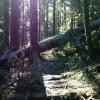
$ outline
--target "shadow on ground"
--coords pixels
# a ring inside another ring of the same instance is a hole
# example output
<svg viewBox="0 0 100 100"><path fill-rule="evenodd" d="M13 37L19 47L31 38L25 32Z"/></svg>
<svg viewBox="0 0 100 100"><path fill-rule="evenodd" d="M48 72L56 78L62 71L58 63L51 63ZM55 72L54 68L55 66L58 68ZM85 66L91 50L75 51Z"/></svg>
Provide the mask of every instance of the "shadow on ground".
<svg viewBox="0 0 100 100"><path fill-rule="evenodd" d="M45 54L41 60L39 65L41 70L38 74L37 78L34 81L33 79L33 75L32 77L31 72L33 72L36 70L31 70L29 63L28 65L28 69L24 66L23 68L23 66L19 69L12 69L11 77L11 81L14 81L17 77L18 79L18 81L17 81L7 89L6 88L5 95L3 95L3 100L7 100L5 99L9 98L9 100L80 100L93 99L97 99L99 100L100 98L99 93L100 95L100 75L98 71L99 70L94 70L93 67L98 65L99 67L99 64L95 63L89 64L89 63L87 64L78 57L73 56L71 57L67 57L62 55L56 54L55 55L49 52L50 53ZM4 96L8 94L10 95L8 96Z"/></svg>

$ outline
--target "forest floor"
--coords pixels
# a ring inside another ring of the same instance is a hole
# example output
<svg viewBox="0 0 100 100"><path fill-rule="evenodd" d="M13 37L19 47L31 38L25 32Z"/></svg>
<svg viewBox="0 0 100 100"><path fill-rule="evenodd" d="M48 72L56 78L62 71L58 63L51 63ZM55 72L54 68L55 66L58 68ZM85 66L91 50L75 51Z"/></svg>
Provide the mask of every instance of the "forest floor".
<svg viewBox="0 0 100 100"><path fill-rule="evenodd" d="M53 99L53 97L60 98L56 100L85 100L89 99L98 100L96 99L100 100L100 74L98 68L100 68L100 64L96 62L97 63L93 62L91 63L93 64L89 64L85 65L81 59L79 58L81 57L76 58L78 57L75 58L75 54L73 57L66 57L62 54L61 53L57 54L53 54L53 53L49 51L44 53L44 59L45 57L44 63L42 60L43 69L42 74L43 72L43 78L44 84L46 91L47 96L51 96Z"/></svg>
<svg viewBox="0 0 100 100"><path fill-rule="evenodd" d="M22 77L19 81L14 83L12 87L11 85L10 87L11 88L5 90L3 96L4 100L6 100L5 97L9 98L10 96L11 98L11 100L19 100L20 97L20 100L34 100L31 98L36 97L41 98L39 99L33 99L36 100L100 100L100 65L99 61L97 62L90 61L88 57L86 58L88 62L84 62L76 53L76 55L68 56L68 57L64 55L62 51L55 53L51 50L41 54L42 58L40 59L40 63L39 65L41 70L40 73L38 73L39 76L34 82L31 76L30 78L30 70L26 70L26 67L21 69L12 70L13 72L12 77L12 81L16 80L16 76L17 77L21 76ZM45 99L46 96L49 99ZM10 89L10 93L9 90L9 89ZM7 95L8 94L10 95Z"/></svg>

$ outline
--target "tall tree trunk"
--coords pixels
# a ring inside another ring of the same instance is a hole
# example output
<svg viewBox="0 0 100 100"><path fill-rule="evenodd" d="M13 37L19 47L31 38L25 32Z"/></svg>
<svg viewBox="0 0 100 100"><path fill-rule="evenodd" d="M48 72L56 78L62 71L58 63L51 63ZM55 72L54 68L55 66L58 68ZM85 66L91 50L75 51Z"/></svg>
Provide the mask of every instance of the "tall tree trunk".
<svg viewBox="0 0 100 100"><path fill-rule="evenodd" d="M92 42L92 39L90 27L89 13L89 1L88 0L84 0L84 21L85 35L88 48L88 50L91 57L93 52Z"/></svg>
<svg viewBox="0 0 100 100"><path fill-rule="evenodd" d="M24 0L22 0L22 15L23 13L22 18L22 29L21 42L21 43L22 48L25 44L25 36L24 32L25 34L24 28L25 24L24 15Z"/></svg>
<svg viewBox="0 0 100 100"><path fill-rule="evenodd" d="M30 22L31 28L30 32L31 32L30 38L30 42L32 47L32 52L33 54L38 55L38 18L37 5L37 0L30 0Z"/></svg>
<svg viewBox="0 0 100 100"><path fill-rule="evenodd" d="M44 1L43 6L43 25L44 31L42 35L43 35L43 41L45 38L45 36L46 32L45 34L46 26L46 18L45 20L46 16L46 3Z"/></svg>
<svg viewBox="0 0 100 100"><path fill-rule="evenodd" d="M71 13L71 20L70 25L70 29L73 29L74 27L74 16L73 5L73 1L71 0L71 7L70 5Z"/></svg>
<svg viewBox="0 0 100 100"><path fill-rule="evenodd" d="M20 4L20 0L11 0L11 20L10 18L11 24L10 29L11 27L10 32L11 30L10 35L10 44L11 50L13 50L14 51L19 49L20 45L20 36L19 32L20 28L20 8L19 10Z"/></svg>
<svg viewBox="0 0 100 100"><path fill-rule="evenodd" d="M92 6L91 11L91 17L95 16L94 15L94 11L95 3L94 2L96 1L92 0L91 3L91 8Z"/></svg>
<svg viewBox="0 0 100 100"><path fill-rule="evenodd" d="M48 2L47 0L46 7L46 21L45 25L46 23L45 32L45 38L49 37L48 36Z"/></svg>
<svg viewBox="0 0 100 100"><path fill-rule="evenodd" d="M74 25L74 22L73 13L72 11L71 17L70 28L71 29L73 29Z"/></svg>
<svg viewBox="0 0 100 100"><path fill-rule="evenodd" d="M31 46L31 50L32 60L31 60L33 64L32 67L32 76L35 80L36 79L39 73L38 60L39 60L38 55L39 55L38 48L38 17L37 4L37 0L30 0L30 19L31 31L30 29L31 34L30 37L31 35L30 40Z"/></svg>
<svg viewBox="0 0 100 100"><path fill-rule="evenodd" d="M4 0L4 43L5 41L4 46L5 50L3 51L8 52L9 46L9 0Z"/></svg>
<svg viewBox="0 0 100 100"><path fill-rule="evenodd" d="M4 1L5 0L0 0L0 55L3 55L4 53L4 43L5 45L4 40L4 33L3 24L4 20L3 16L4 10L4 3L3 5Z"/></svg>
<svg viewBox="0 0 100 100"><path fill-rule="evenodd" d="M39 14L38 12L39 16L39 21L38 25L39 23L38 35L38 41L42 40L39 38L41 38L40 34L41 30L41 21L40 23L41 19L40 21L41 13L40 8L41 10L40 5L40 1L42 0L38 0L39 6Z"/></svg>
<svg viewBox="0 0 100 100"><path fill-rule="evenodd" d="M64 1L64 32L66 28L67 23L66 25L66 22L67 17L66 14L66 6Z"/></svg>
<svg viewBox="0 0 100 100"><path fill-rule="evenodd" d="M57 34L56 33L55 28L56 27L55 24L55 16L56 4L56 0L53 0L53 35Z"/></svg>

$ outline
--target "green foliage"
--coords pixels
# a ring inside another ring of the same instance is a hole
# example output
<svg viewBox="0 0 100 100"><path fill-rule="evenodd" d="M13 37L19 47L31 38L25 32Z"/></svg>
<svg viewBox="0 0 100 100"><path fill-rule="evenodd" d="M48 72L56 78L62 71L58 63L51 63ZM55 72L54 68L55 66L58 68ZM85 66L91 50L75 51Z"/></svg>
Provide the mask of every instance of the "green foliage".
<svg viewBox="0 0 100 100"><path fill-rule="evenodd" d="M83 75L88 81L89 79L89 81L94 79L95 78L93 73L90 71L87 70L89 69L85 69L84 71L83 69Z"/></svg>
<svg viewBox="0 0 100 100"><path fill-rule="evenodd" d="M65 46L64 48L67 49L71 49L73 45L72 44L71 42L68 42Z"/></svg>
<svg viewBox="0 0 100 100"><path fill-rule="evenodd" d="M92 34L92 41L94 46L100 46L100 31L93 31Z"/></svg>

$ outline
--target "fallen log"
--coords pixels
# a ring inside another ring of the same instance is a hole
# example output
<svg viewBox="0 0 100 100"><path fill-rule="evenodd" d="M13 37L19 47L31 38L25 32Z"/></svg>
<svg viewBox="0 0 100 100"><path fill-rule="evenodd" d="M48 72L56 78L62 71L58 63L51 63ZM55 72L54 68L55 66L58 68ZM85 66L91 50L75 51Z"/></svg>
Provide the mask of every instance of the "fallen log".
<svg viewBox="0 0 100 100"><path fill-rule="evenodd" d="M61 33L52 37L40 42L39 43L39 48L40 52L42 52L48 50L52 48L54 48L61 45L65 45L66 43L70 41L70 42L77 43L77 41L79 41L84 37L85 38L84 32L85 32L84 28L82 27L78 28L76 28L72 30L68 30L67 32L61 34ZM92 31L99 28L100 26L100 19L97 20L92 22L90 26L91 31Z"/></svg>
<svg viewBox="0 0 100 100"><path fill-rule="evenodd" d="M56 35L52 37L39 42L38 44L39 46L39 51L40 53L47 50L57 47L61 45L65 45L66 43L70 41L74 43L78 43L76 42L81 39L84 34L83 34L85 31L83 27L79 27L81 28L77 28L70 30L67 31L67 32L60 34ZM15 55L19 58L17 59L29 57L30 53L31 47L27 47L27 48L22 49L11 53L7 55L5 55L1 57L0 58L0 67L5 67L7 63L10 56L15 56ZM92 31L99 28L100 26L100 19L97 20L92 22L90 26L91 31Z"/></svg>

